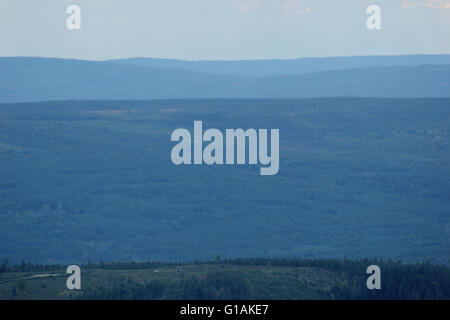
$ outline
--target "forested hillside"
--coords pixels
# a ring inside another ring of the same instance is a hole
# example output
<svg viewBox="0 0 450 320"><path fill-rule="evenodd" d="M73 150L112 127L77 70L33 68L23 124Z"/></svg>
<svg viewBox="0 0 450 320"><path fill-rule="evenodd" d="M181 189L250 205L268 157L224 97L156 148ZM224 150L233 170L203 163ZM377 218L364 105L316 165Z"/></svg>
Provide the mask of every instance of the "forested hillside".
<svg viewBox="0 0 450 320"><path fill-rule="evenodd" d="M241 257L362 258L392 258L410 262L421 261L449 264L450 146L449 127L450 99L333 99L279 100L176 100L154 101L69 101L0 105L0 257L15 263L25 260L37 263L80 263L104 261L170 261L207 260L219 254L226 258ZM202 120L204 129L211 128L278 128L280 132L280 170L276 176L260 176L258 165L220 166L175 166L171 160L171 132L177 128L186 128L192 132L194 120Z"/></svg>

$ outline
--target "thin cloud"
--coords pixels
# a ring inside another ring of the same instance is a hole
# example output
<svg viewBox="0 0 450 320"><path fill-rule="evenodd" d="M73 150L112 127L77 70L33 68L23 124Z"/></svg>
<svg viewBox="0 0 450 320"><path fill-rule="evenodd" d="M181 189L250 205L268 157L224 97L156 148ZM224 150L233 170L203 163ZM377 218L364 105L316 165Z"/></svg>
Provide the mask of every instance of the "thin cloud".
<svg viewBox="0 0 450 320"><path fill-rule="evenodd" d="M441 10L446 9L450 9L450 0L428 0L424 1L410 0L402 0L402 8L411 8L424 7L432 9L437 9Z"/></svg>
<svg viewBox="0 0 450 320"><path fill-rule="evenodd" d="M307 1L299 0L286 0L283 4L284 13L287 14L295 14L299 15L311 12L312 10L311 6L307 6L309 5L305 3Z"/></svg>
<svg viewBox="0 0 450 320"><path fill-rule="evenodd" d="M235 6L236 10L240 13L247 13L253 11L257 9L261 6L261 0L239 0L236 4Z"/></svg>

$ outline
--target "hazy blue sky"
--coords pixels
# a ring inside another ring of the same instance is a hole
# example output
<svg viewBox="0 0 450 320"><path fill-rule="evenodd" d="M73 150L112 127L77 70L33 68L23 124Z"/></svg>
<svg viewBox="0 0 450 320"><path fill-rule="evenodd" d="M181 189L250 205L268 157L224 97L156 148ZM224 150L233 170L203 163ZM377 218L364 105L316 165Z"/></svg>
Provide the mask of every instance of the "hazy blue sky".
<svg viewBox="0 0 450 320"><path fill-rule="evenodd" d="M196 60L207 59L241 59L294 58L313 56L329 56L426 53L450 53L450 0L215 0L32 0L0 0L0 56L43 56L91 59L103 59L129 57L154 57ZM371 3L381 7L382 30L370 31L366 28L366 9ZM81 30L67 30L66 25L66 9L72 3L81 7Z"/></svg>

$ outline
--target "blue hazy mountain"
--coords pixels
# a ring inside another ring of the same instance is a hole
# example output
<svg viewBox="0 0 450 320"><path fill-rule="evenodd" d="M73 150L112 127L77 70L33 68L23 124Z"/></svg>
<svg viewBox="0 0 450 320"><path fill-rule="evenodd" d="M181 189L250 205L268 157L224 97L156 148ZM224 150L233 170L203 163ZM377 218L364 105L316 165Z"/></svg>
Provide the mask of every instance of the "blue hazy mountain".
<svg viewBox="0 0 450 320"><path fill-rule="evenodd" d="M158 68L138 65L107 62L43 58L0 58L0 102L22 102L52 100L83 99L148 99L171 98L295 98L318 97L445 97L450 95L450 64L440 65L394 66L370 67L325 71L303 74L288 74L276 76L255 77L231 75L222 75L169 68Z"/></svg>
<svg viewBox="0 0 450 320"><path fill-rule="evenodd" d="M229 83L233 83L229 77L204 74L180 70L164 69L127 65L122 65L105 62L99 62L76 60L45 58L0 58L0 102L34 101L41 100L90 99L137 99L175 97L193 97L203 92L202 96L220 95L220 90Z"/></svg>
<svg viewBox="0 0 450 320"><path fill-rule="evenodd" d="M450 64L450 55L405 55L403 56L363 56L341 57L315 58L308 58L281 60L252 60L230 61L190 61L171 59L145 58L132 58L126 59L110 60L111 62L161 68L176 69L181 69L198 72L220 74L247 76L267 76L289 74L302 74L326 71L359 68L365 68L395 66L437 65Z"/></svg>

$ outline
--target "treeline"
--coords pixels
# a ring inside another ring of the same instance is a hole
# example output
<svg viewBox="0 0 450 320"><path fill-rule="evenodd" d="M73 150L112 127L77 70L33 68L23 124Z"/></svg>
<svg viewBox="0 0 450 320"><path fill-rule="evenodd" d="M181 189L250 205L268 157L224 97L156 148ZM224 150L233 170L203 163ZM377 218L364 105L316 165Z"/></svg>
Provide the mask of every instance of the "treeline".
<svg viewBox="0 0 450 320"><path fill-rule="evenodd" d="M335 285L330 292L330 298L337 299L450 299L450 269L442 265L433 265L428 262L413 264L404 264L400 261L363 259L359 260L317 259L239 259L231 261L231 263L241 265L265 265L299 267L306 267L321 268L333 271L340 275ZM366 280L368 276L366 270L369 265L378 265L381 270L381 274L382 290L368 290L366 286Z"/></svg>
<svg viewBox="0 0 450 320"><path fill-rule="evenodd" d="M143 283L124 278L107 285L102 285L86 288L76 297L83 299L254 299L269 298L265 294L270 292L270 298L280 296L286 297L279 287L275 288L272 283L277 279L268 272L267 279L257 279L248 277L244 270L246 266L258 266L279 267L312 268L331 271L336 274L335 281L330 288L322 288L299 281L292 283L291 291L296 293L289 298L295 299L303 297L318 299L450 299L450 267L439 265L434 265L429 263L405 264L399 261L363 259L358 260L318 259L233 259L223 260L219 257L213 262L166 263L160 262L125 262L89 263L81 266L81 270L126 270L149 269L174 266L193 265L193 271L196 265L213 264L222 266L223 271L216 271L201 275L194 275L175 281L166 281L154 280ZM21 272L64 271L67 266L59 264L51 265L25 263L9 266L5 259L0 268L0 272ZM369 276L366 272L367 267L374 264L381 268L381 290L367 290L366 281ZM232 271L228 271L227 265L238 266Z"/></svg>
<svg viewBox="0 0 450 320"><path fill-rule="evenodd" d="M0 273L11 272L30 272L53 271L59 271L64 270L68 265L58 264L34 264L30 262L23 261L19 264L9 265L8 259L4 259L0 267Z"/></svg>
<svg viewBox="0 0 450 320"><path fill-rule="evenodd" d="M122 300L173 299L204 300L223 300L234 299L239 300L246 299L250 299L254 297L251 284L248 280L244 279L241 274L234 272L227 272L214 272L201 276L193 276L175 283L171 283L154 280L147 283L140 283L133 281L124 279L117 281L110 287L100 286L84 290L81 295L76 297L77 299L90 300Z"/></svg>
<svg viewBox="0 0 450 320"><path fill-rule="evenodd" d="M185 263L152 262L137 262L131 261L129 262L105 262L81 264L80 267L84 270L94 269L109 270L127 270L150 269L158 267L167 267L185 264ZM30 272L53 271L65 271L69 264L36 264L29 262L23 261L19 264L9 265L8 259L4 259L2 264L0 266L0 273L9 272Z"/></svg>

